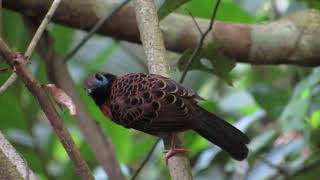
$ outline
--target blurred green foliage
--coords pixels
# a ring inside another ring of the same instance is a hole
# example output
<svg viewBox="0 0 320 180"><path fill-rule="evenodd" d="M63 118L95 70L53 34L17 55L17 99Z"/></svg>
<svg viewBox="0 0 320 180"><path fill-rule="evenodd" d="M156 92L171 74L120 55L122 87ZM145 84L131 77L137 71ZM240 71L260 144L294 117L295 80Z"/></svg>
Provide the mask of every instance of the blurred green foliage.
<svg viewBox="0 0 320 180"><path fill-rule="evenodd" d="M235 61L219 53L217 53L218 46L211 44L210 44L206 47L205 47L198 52L193 61L189 69L192 70L200 70L215 74L215 75L219 77L230 85L232 85L232 83L230 75L231 70L235 67ZM181 56L178 63L178 67L180 71L184 71L193 53L193 50L189 49L187 49Z"/></svg>
<svg viewBox="0 0 320 180"><path fill-rule="evenodd" d="M230 0L222 0L218 10L216 19L219 20L223 21L238 22L248 23L249 22L254 22L254 17L249 14L249 12L245 11L241 6L241 5ZM216 0L204 0L198 1L192 0L184 5L181 11L181 13L185 14L186 15L190 15L184 10L186 9L190 11L194 17L199 17L209 19L211 18L212 12L214 5L216 2Z"/></svg>
<svg viewBox="0 0 320 180"><path fill-rule="evenodd" d="M259 66L236 64L233 60L213 52L218 46L211 45L199 53L184 83L196 90L207 100L199 102L202 107L223 117L228 121L234 123L251 137L249 158L247 162L238 163L232 160L224 153L193 132L187 132L184 136L184 143L190 151L190 157L195 179L227 179L237 175L239 168L248 173L243 179L250 179L254 178L269 179L280 175L276 167L282 166L294 171L309 163L310 159L319 159L318 153L320 145L319 137L320 119L320 68L305 68L281 65L269 66ZM75 171L65 151L50 126L35 100L22 83L18 81L0 97L1 130L25 158L31 168L42 179L76 179ZM81 95L92 116L103 128L112 139L116 154L125 175L129 177L138 166L157 138L134 131L125 129L107 120L93 102L83 90L81 82L90 72L110 70L117 75L126 72L135 72L144 68L138 58L140 54L135 51L135 47L100 36L94 36L67 65ZM270 1L256 0L222 0L217 16L217 20L241 23L256 23L262 20L268 22L272 21L272 8ZM3 37L13 50L24 53L30 39L23 23L21 16L14 12L5 10L2 12L3 22ZM172 0L163 1L164 5L159 8L159 14L164 17L173 11L189 16L187 9L195 17L210 19L215 0ZM81 31L55 24L50 24L48 32L52 36L55 49L62 58L86 34ZM66 110L57 108L63 118L82 154L97 178L107 179L96 161L73 119ZM140 179L166 179L170 177L163 161L163 149L161 144L141 174ZM41 58L36 54L32 58L30 68L39 80L43 83L48 83L45 66ZM190 56L192 50L188 50L178 58L179 62L172 68L182 71L186 61ZM319 166L305 173L301 173L295 178L300 179L314 179L319 171ZM300 8L319 8L319 2L304 0ZM10 71L0 73L0 84L4 83L10 75ZM288 9L298 1L289 1ZM1 60L0 67L9 68ZM264 159L273 165L266 164Z"/></svg>
<svg viewBox="0 0 320 180"><path fill-rule="evenodd" d="M175 1L169 0L165 0L165 1L161 6L158 11L158 16L160 21L161 20L164 18L172 12L178 8L182 5L191 0L173 0Z"/></svg>

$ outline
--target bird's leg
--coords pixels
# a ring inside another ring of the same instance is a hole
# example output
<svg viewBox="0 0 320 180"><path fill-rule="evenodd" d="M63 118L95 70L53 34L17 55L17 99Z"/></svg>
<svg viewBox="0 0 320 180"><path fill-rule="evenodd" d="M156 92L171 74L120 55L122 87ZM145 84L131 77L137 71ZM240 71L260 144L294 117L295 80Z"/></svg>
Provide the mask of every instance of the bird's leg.
<svg viewBox="0 0 320 180"><path fill-rule="evenodd" d="M188 151L187 149L183 148L176 148L176 141L177 135L176 133L172 133L171 136L171 144L169 150L166 150L165 153L166 153L165 155L165 159L167 166L168 164L168 160L173 156L180 153L183 154L187 153Z"/></svg>

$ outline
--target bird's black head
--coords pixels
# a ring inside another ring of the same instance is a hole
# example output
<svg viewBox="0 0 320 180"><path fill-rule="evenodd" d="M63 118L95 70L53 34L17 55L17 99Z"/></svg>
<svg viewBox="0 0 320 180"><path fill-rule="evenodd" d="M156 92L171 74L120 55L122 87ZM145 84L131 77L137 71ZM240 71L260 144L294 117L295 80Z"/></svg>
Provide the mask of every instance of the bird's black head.
<svg viewBox="0 0 320 180"><path fill-rule="evenodd" d="M110 94L112 84L116 76L113 75L108 73L95 73L90 75L85 79L84 83L84 87L88 94L93 98L97 105L101 105L106 102Z"/></svg>

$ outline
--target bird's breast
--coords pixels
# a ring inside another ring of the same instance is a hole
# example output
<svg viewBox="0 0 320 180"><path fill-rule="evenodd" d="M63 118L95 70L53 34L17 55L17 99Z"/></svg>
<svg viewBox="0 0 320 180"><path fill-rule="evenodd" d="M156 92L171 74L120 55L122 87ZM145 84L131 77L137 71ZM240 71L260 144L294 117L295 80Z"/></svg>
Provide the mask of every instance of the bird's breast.
<svg viewBox="0 0 320 180"><path fill-rule="evenodd" d="M105 104L104 104L100 106L101 110L105 116L109 117L111 120L114 120L111 110L109 106Z"/></svg>

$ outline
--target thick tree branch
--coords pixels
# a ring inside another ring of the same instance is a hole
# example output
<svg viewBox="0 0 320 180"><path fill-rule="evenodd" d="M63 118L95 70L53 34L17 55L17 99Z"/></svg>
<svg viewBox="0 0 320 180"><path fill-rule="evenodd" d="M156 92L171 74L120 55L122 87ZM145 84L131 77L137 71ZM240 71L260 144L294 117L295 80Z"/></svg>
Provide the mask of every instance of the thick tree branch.
<svg viewBox="0 0 320 180"><path fill-rule="evenodd" d="M36 99L40 105L45 114L49 121L59 138L70 158L73 162L75 166L78 173L82 179L93 179L89 168L85 161L82 159L79 151L76 147L67 129L64 125L57 112L50 100L50 99L46 93L43 89L41 85L33 76L28 69L25 68L23 64L26 60L25 58L20 55L13 52L0 37L0 50L1 54L7 62L15 71L17 75L24 83L29 90Z"/></svg>
<svg viewBox="0 0 320 180"><path fill-rule="evenodd" d="M207 35L212 29L215 18L220 2L220 0L217 0L214 8L213 9L212 18L211 16L210 24L206 31L203 33L197 22L192 15L190 11L189 13L191 17L194 22L194 23L198 29L200 34L201 34L201 37L197 46L193 51L193 52L188 60L187 65L182 74L179 81L181 83L183 83L184 80L190 67L199 51L202 48L205 38ZM149 151L147 155L137 170L134 174L131 180L133 180L138 176L140 172L147 163L160 140L160 137L154 144L152 148Z"/></svg>
<svg viewBox="0 0 320 180"><path fill-rule="evenodd" d="M243 62L253 64L293 64L305 66L316 66L320 65L320 47L318 42L320 42L320 12L317 10L305 10L280 19L271 23L261 24L251 24L229 23L218 21L214 24L214 31L208 35L207 40L204 45L210 43L214 43L220 46L218 50L222 52L227 56L233 58L238 62ZM53 17L54 22L81 29L88 30L103 17L104 12L119 5L115 0L106 1L96 0L79 0L77 1L63 1L60 7ZM161 22L161 26L165 43L167 49L177 52L182 52L189 48L195 48L201 36L197 28L190 17L180 15L172 13ZM135 18L135 13L131 4L124 7L99 29L99 33L113 37L117 39L140 43L140 39L138 27ZM42 17L50 5L52 0L33 0L35 1L23 0L16 1L8 0L3 0L3 6L31 17ZM196 19L200 27L203 31L207 28L210 20Z"/></svg>
<svg viewBox="0 0 320 180"><path fill-rule="evenodd" d="M50 80L66 92L72 99L75 105L77 110L77 114L75 116L76 122L83 134L87 143L88 143L92 150L96 160L104 169L108 175L110 179L123 180L119 164L116 158L113 146L109 137L102 134L99 128L94 119L90 116L88 111L82 101L76 86L71 77L66 65L61 57L58 56L53 47L53 43L48 34L45 34L40 40L37 49L40 56L44 61L46 65L47 70L47 74ZM25 23L27 26L30 33L34 32L36 26L29 19L25 19Z"/></svg>
<svg viewBox="0 0 320 180"><path fill-rule="evenodd" d="M160 28L156 10L153 0L133 0L136 14L136 18L138 22L141 38L145 52L149 72L155 74L159 74L170 78L170 73L169 66L166 61L166 53L163 40L162 35ZM168 165L172 179L175 180L188 180L192 179L191 169L187 157L181 154L180 155L176 155L170 158L168 162ZM163 138L166 149L170 148L171 137ZM181 147L181 140L178 139L179 143L178 143Z"/></svg>
<svg viewBox="0 0 320 180"><path fill-rule="evenodd" d="M19 179L32 180L36 180L38 179L34 174L31 169L30 170L27 164L27 163L24 159L24 158L20 156L14 148L4 136L0 131L0 179Z"/></svg>

